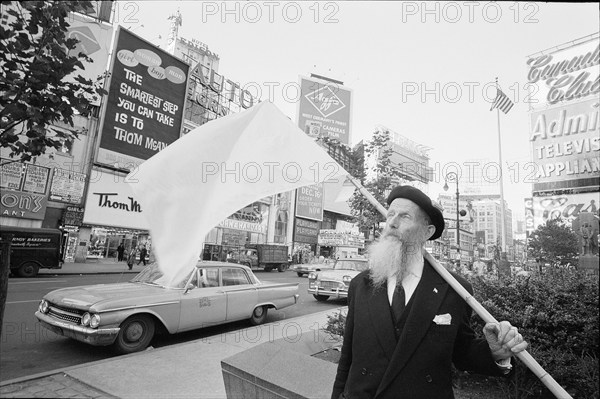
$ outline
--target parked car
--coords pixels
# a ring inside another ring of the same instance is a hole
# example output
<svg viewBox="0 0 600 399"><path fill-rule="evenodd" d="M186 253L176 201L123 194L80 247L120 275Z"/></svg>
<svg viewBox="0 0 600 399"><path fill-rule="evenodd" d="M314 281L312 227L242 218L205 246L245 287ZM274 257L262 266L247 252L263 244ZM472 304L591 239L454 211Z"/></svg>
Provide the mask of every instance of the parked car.
<svg viewBox="0 0 600 399"><path fill-rule="evenodd" d="M342 298L347 298L349 285L352 279L361 272L368 269L368 260L364 258L348 258L344 259L338 259L335 263L332 270L326 270L318 272L311 272L308 277L309 281L308 292L314 296L319 301L326 301L329 297Z"/></svg>
<svg viewBox="0 0 600 399"><path fill-rule="evenodd" d="M112 345L118 353L130 353L144 350L150 343L156 331L165 331L171 334L246 319L254 325L265 323L269 308L281 309L296 304L298 297L298 284L261 282L247 266L213 261L200 261L190 272L190 276L176 286L165 285L163 275L156 263L150 264L129 282L83 286L56 290L44 296L35 315L39 320L42 326L58 334L97 346Z"/></svg>
<svg viewBox="0 0 600 399"><path fill-rule="evenodd" d="M334 261L329 262L317 263L297 264L291 269L297 273L298 277L302 277L304 274L308 275L312 272L317 272L325 270L329 270L333 269Z"/></svg>

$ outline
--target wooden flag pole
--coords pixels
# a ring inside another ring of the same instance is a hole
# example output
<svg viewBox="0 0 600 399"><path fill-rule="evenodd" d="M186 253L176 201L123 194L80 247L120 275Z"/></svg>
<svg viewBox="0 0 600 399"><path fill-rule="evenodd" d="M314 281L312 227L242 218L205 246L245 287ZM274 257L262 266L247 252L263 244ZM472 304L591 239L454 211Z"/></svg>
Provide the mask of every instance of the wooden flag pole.
<svg viewBox="0 0 600 399"><path fill-rule="evenodd" d="M499 323L451 274L448 270L441 265L423 248L423 255L436 271L465 301L482 319L486 323ZM528 352L524 350L515 355L519 360L525 364L558 399L573 399L539 364ZM358 180L348 175L348 178L365 198L385 217L387 216L387 211L371 193L362 186Z"/></svg>

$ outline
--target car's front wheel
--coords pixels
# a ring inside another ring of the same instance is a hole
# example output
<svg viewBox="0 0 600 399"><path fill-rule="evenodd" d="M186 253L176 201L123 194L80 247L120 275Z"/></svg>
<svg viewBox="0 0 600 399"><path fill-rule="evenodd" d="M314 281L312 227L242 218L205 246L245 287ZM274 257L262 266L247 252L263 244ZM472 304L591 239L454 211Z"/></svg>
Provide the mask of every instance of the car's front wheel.
<svg viewBox="0 0 600 399"><path fill-rule="evenodd" d="M304 276L303 275L303 273L299 272L297 272L297 276L300 277Z"/></svg>
<svg viewBox="0 0 600 399"><path fill-rule="evenodd" d="M119 353L124 354L141 351L147 348L155 333L155 324L151 317L146 315L134 315L125 320L120 326L120 330L114 345L115 350Z"/></svg>
<svg viewBox="0 0 600 399"><path fill-rule="evenodd" d="M254 325L258 325L263 324L266 320L268 311L268 307L266 306L260 306L255 308L250 319L251 324Z"/></svg>
<svg viewBox="0 0 600 399"><path fill-rule="evenodd" d="M319 295L315 294L313 295L316 300L320 302L324 302L328 300L329 296L327 295Z"/></svg>

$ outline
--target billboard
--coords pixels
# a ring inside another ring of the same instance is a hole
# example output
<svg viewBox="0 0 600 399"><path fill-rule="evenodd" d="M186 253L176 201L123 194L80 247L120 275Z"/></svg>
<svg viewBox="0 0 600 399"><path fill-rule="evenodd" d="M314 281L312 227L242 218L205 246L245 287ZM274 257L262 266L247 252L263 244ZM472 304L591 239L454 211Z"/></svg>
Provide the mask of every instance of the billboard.
<svg viewBox="0 0 600 399"><path fill-rule="evenodd" d="M590 212L599 217L598 208L600 201L600 193L594 192L592 193L570 194L539 197L533 197L533 203L534 229L543 224L549 219L554 219L559 217L570 224L581 212Z"/></svg>
<svg viewBox="0 0 600 399"><path fill-rule="evenodd" d="M597 33L572 44L563 47L558 50L530 56L527 62L527 78L530 91L528 101L532 107L536 108L567 103L574 100L597 96L600 91L600 70L598 66L600 58L599 49L600 40Z"/></svg>
<svg viewBox="0 0 600 399"><path fill-rule="evenodd" d="M43 220L45 216L47 204L47 196L23 191L2 190L0 197L0 216L30 219Z"/></svg>
<svg viewBox="0 0 600 399"><path fill-rule="evenodd" d="M296 216L308 219L319 221L323 221L323 202L324 198L323 193L323 185L321 184L312 185L303 187L296 190Z"/></svg>
<svg viewBox="0 0 600 399"><path fill-rule="evenodd" d="M92 62L82 61L85 69L78 69L68 77L73 81L78 74L87 79L94 81L106 72L109 56L109 51L113 37L113 29L112 25L106 23L102 23L92 18L79 14L69 13L69 27L67 31L67 37L77 39L79 42L74 49L70 50L69 55L73 56L82 52L92 59ZM100 96L95 95L88 98L93 105L100 106ZM110 4L111 2L102 2Z"/></svg>
<svg viewBox="0 0 600 399"><path fill-rule="evenodd" d="M58 168L54 168L53 176L50 191L49 200L72 204L81 204L85 187L86 178L86 174Z"/></svg>
<svg viewBox="0 0 600 399"><path fill-rule="evenodd" d="M2 165L0 173L0 187L3 189L15 190L44 195L46 194L47 190L50 172L50 168L36 165L12 161L5 159L0 159Z"/></svg>
<svg viewBox="0 0 600 399"><path fill-rule="evenodd" d="M309 244L318 244L318 238L320 223L316 221L302 219L300 218L295 218L294 231L294 242Z"/></svg>
<svg viewBox="0 0 600 399"><path fill-rule="evenodd" d="M179 138L183 119L183 113L189 69L187 64L119 26L114 53L111 78L101 132L100 146L97 157L98 163L131 170Z"/></svg>
<svg viewBox="0 0 600 399"><path fill-rule="evenodd" d="M104 171L94 170L91 175L86 199L83 223L89 225L100 225L145 230L149 229L145 216L143 214L144 208L142 199L136 197L124 177Z"/></svg>
<svg viewBox="0 0 600 399"><path fill-rule="evenodd" d="M599 156L600 144L600 110L597 98L592 98L587 100L534 111L530 113L531 127L530 141L531 145L532 158L535 168L534 184L533 191L590 186L590 181L597 180L600 175L600 160Z"/></svg>
<svg viewBox="0 0 600 399"><path fill-rule="evenodd" d="M311 137L326 137L339 140L342 143L349 145L351 136L351 120L352 90L347 88L340 84L335 83L314 78L309 78L300 76L300 96L298 104L298 126L303 130Z"/></svg>

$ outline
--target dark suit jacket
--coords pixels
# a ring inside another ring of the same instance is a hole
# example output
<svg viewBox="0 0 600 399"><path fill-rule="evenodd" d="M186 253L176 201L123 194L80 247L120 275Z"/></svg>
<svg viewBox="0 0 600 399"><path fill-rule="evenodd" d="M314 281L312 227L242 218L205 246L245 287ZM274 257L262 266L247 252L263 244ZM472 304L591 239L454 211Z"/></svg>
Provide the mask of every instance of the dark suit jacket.
<svg viewBox="0 0 600 399"><path fill-rule="evenodd" d="M503 375L491 356L487 342L483 339L477 339L469 325L471 310L464 300L438 275L426 259L422 277L411 299L412 303L404 327L398 341L396 340L386 287L374 291L367 271L361 273L352 280L349 290L348 308L342 352L331 398L337 399L343 391L347 398L387 398L434 399L453 398L451 375L451 362L459 369L492 375ZM451 325L439 325L433 322L435 315L451 314ZM472 286L462 278L454 274L458 281L472 293Z"/></svg>

